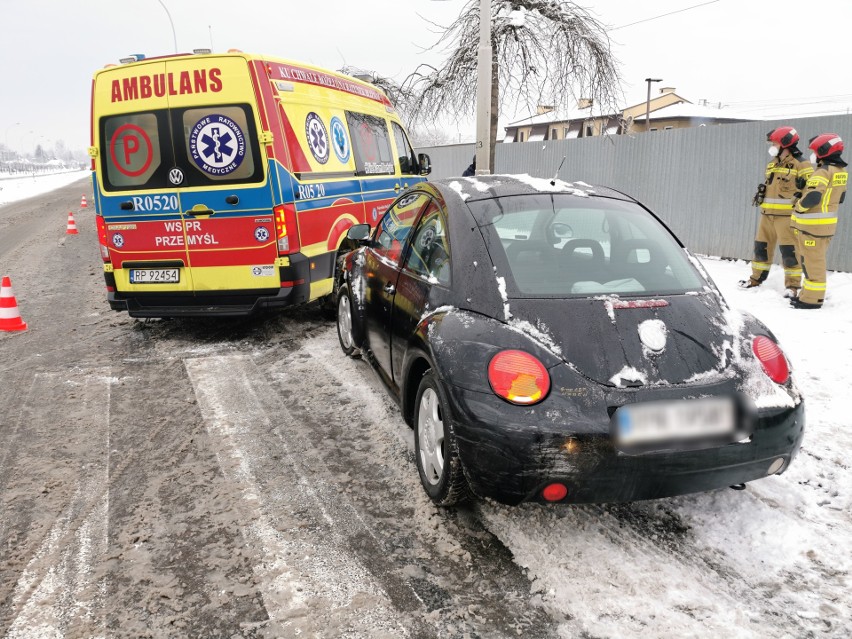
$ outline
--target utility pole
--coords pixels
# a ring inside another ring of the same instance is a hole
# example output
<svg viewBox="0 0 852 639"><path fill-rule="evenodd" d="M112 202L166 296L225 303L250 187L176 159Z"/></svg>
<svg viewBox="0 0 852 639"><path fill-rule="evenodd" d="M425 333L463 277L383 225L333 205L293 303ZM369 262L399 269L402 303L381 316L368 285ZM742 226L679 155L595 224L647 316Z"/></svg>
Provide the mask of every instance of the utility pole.
<svg viewBox="0 0 852 639"><path fill-rule="evenodd" d="M650 105L651 83L656 82L662 82L662 79L646 78L647 86L646 113L646 132L650 131Z"/></svg>
<svg viewBox="0 0 852 639"><path fill-rule="evenodd" d="M492 51L491 42L491 13L490 0L480 0L480 33L477 63L477 118L476 129L477 133L476 154L476 175L489 175L491 171L490 163L491 151L490 134L491 112Z"/></svg>

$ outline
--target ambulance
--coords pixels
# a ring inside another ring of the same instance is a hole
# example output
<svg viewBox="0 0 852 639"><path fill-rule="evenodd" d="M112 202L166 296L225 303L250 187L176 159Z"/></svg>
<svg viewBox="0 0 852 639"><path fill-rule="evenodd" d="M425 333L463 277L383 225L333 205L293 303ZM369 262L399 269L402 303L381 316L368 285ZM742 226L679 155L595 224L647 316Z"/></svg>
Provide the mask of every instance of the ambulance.
<svg viewBox="0 0 852 639"><path fill-rule="evenodd" d="M336 251L350 226L367 223L374 227L396 196L431 172L428 155L415 155L401 120L386 95L373 85L350 76L304 64L234 51L223 54L200 52L148 59L139 54L95 72L92 88L91 159L100 248L110 308L138 317L235 316L322 299L332 293Z"/></svg>

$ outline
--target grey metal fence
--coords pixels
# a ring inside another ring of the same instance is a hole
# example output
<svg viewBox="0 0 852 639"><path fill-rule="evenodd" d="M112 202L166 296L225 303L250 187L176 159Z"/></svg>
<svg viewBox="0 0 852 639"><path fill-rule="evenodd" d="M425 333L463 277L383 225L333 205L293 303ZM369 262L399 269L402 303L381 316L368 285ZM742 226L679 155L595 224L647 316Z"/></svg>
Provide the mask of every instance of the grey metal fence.
<svg viewBox="0 0 852 639"><path fill-rule="evenodd" d="M559 179L609 186L633 196L659 215L695 253L750 260L759 212L750 204L757 185L762 182L769 157L766 151L766 133L777 126L787 124L796 127L801 137L800 148L808 155L807 141L817 134L829 132L840 134L849 148L845 158L852 159L852 115L843 115L736 124L714 125L622 136L598 137L557 141L497 144L495 174L527 173L537 177L552 177L564 156L565 160L559 173ZM851 193L840 207L838 229L828 254L828 268L852 273L852 197ZM469 165L474 154L473 143L417 149L430 154L433 166L432 179L457 176Z"/></svg>

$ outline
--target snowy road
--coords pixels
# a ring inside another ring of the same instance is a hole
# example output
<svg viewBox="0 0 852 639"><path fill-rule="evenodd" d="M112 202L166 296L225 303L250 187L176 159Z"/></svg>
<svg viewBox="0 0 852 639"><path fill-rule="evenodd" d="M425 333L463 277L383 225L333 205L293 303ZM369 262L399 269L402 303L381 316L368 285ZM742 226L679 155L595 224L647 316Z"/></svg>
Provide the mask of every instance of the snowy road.
<svg viewBox="0 0 852 639"><path fill-rule="evenodd" d="M776 272L758 292L730 288L746 267L742 264L704 260L731 302L758 314L777 333L794 363L808 403L808 428L802 452L787 474L750 484L745 492L727 490L651 502L606 506L506 508L489 502L450 512L434 509L418 484L411 432L365 362L342 357L332 323L311 307L269 318L240 321L138 321L108 310L104 297L92 212L77 209L85 181L30 201L0 207L0 271L12 277L19 307L31 330L21 334L0 333L0 635L12 637L180 636L279 637L848 637L852 632L849 577L852 566L852 472L844 454L852 445L848 383L852 360L852 276L837 274L828 282L832 303L815 317L784 307ZM80 236L64 235L67 210L75 210Z"/></svg>

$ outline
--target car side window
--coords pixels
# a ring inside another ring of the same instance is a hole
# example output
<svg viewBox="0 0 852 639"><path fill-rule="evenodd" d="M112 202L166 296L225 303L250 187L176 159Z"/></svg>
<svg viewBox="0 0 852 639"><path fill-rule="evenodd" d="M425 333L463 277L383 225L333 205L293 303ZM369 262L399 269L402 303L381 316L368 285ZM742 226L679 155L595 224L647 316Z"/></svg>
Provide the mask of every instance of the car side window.
<svg viewBox="0 0 852 639"><path fill-rule="evenodd" d="M401 126L397 122L392 122L392 127L401 174L414 174L417 169L417 163L415 154Z"/></svg>
<svg viewBox="0 0 852 639"><path fill-rule="evenodd" d="M380 256L395 264L399 263L407 239L411 232L418 213L430 200L425 194L415 192L403 196L393 203L377 226L373 251Z"/></svg>
<svg viewBox="0 0 852 639"><path fill-rule="evenodd" d="M450 250L445 217L439 205L431 200L423 214L414 236L405 266L409 270L423 277L433 283L449 286L451 270Z"/></svg>

